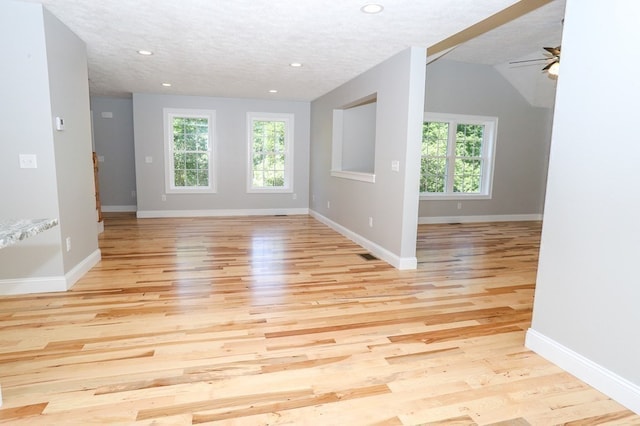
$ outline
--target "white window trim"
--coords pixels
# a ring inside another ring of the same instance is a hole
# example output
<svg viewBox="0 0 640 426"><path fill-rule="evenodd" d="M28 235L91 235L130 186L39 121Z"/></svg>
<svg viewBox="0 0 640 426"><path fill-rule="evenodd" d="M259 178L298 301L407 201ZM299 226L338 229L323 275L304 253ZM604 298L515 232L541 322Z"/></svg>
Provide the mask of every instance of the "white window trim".
<svg viewBox="0 0 640 426"><path fill-rule="evenodd" d="M247 169L246 171L247 193L293 193L293 178L294 164L293 153L294 118L294 114L286 113L277 113L247 112ZM280 187L253 187L252 165L253 126L254 121L285 121L285 161L284 186Z"/></svg>
<svg viewBox="0 0 640 426"><path fill-rule="evenodd" d="M492 199L493 178L495 163L495 149L498 127L498 118L490 116L483 116L456 114L425 112L424 117L424 121L444 122L470 124L481 124L485 126L482 157L485 161L483 163L483 191L479 193L420 193L420 200L449 200ZM453 148L448 142L448 151Z"/></svg>
<svg viewBox="0 0 640 426"><path fill-rule="evenodd" d="M187 109L163 108L164 134L165 178L165 193L172 194L216 193L216 154L215 131L215 110ZM176 187L174 183L173 136L173 117L207 118L209 122L208 130L209 134L209 185L206 187Z"/></svg>

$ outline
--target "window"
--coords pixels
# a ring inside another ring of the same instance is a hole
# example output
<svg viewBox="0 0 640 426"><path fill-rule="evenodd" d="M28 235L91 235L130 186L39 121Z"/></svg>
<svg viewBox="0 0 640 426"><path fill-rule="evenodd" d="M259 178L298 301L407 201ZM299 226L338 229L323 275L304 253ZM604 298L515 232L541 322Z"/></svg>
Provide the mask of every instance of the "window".
<svg viewBox="0 0 640 426"><path fill-rule="evenodd" d="M186 110L164 109L165 119L165 189L167 193L184 193L215 192L214 169L214 139L215 111L203 110Z"/></svg>
<svg viewBox="0 0 640 426"><path fill-rule="evenodd" d="M248 129L248 192L292 192L292 186L291 179L293 167L293 114L260 113L247 113Z"/></svg>
<svg viewBox="0 0 640 426"><path fill-rule="evenodd" d="M493 172L493 157L497 124L497 117L489 117L426 113L423 125L423 133L421 159L420 194L424 198L433 199L490 198Z"/></svg>

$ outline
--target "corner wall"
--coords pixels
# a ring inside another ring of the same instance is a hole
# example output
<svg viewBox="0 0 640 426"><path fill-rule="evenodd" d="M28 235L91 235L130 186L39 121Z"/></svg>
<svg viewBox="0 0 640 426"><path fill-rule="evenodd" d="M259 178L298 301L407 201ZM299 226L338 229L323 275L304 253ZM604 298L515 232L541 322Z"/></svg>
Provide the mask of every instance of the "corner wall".
<svg viewBox="0 0 640 426"><path fill-rule="evenodd" d="M640 66L637 44L639 36L640 2L614 0L606 2L567 0L562 48L563 52L557 93L545 211L532 325L527 335L526 346L640 414L640 341L638 337L640 289L638 274L638 257L640 245L640 193L638 189L638 162L640 158L640 144L634 130L638 119L637 100L640 96L640 81L636 72ZM616 59L614 67L610 62L594 60L593 52L604 51ZM599 22L598 31L593 31L593 22Z"/></svg>
<svg viewBox="0 0 640 426"><path fill-rule="evenodd" d="M409 269L417 267L415 257L417 225L421 126L423 113L426 52L421 48L411 48L403 51L379 65L312 102L311 109L311 205L313 215L349 237L375 254L398 268ZM375 151L375 183L366 182L331 176L333 110L377 92L377 111ZM392 171L393 161L399 161L399 171ZM373 226L369 226L369 218L373 221Z"/></svg>
<svg viewBox="0 0 640 426"><path fill-rule="evenodd" d="M60 225L9 247L0 250L0 294L11 294L66 290L100 258L97 242L97 227L93 194L93 180L88 102L88 86L84 45L72 32L39 4L9 1L0 3L0 49L3 53L0 69L0 123L3 129L3 141L0 145L0 197L0 217L13 218L59 218ZM37 168L27 169L19 168L19 154L36 154ZM55 116L64 117L67 123L66 131L54 133ZM71 250L67 252L65 241L67 236L73 240Z"/></svg>

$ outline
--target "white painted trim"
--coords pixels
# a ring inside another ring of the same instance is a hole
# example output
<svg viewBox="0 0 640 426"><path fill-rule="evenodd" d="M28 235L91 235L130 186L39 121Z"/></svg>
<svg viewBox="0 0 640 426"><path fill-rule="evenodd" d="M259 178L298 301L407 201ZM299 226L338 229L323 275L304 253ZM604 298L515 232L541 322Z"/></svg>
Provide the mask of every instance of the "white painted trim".
<svg viewBox="0 0 640 426"><path fill-rule="evenodd" d="M65 274L66 290L70 289L76 282L94 266L101 260L101 253L100 249L96 249L96 250L80 262L69 271Z"/></svg>
<svg viewBox="0 0 640 426"><path fill-rule="evenodd" d="M137 209L136 205L103 205L101 208L103 213L104 212L135 212Z"/></svg>
<svg viewBox="0 0 640 426"><path fill-rule="evenodd" d="M100 261L101 257L101 251L97 249L73 268L64 276L43 277L10 279L0 280L0 296L50 292L63 292L69 289L88 271Z"/></svg>
<svg viewBox="0 0 640 426"><path fill-rule="evenodd" d="M0 280L0 296L50 292L62 292L67 290L66 281L64 276L55 276L51 277L24 278Z"/></svg>
<svg viewBox="0 0 640 426"><path fill-rule="evenodd" d="M418 217L418 224L434 224L457 223L470 223L493 222L503 222L526 221L543 221L543 214L516 214L514 215L488 215L466 216L451 216L429 217Z"/></svg>
<svg viewBox="0 0 640 426"><path fill-rule="evenodd" d="M206 210L138 210L136 214L137 218L160 218L183 217L211 217L234 216L262 216L285 215L304 215L309 214L309 208L280 208L278 209L228 209Z"/></svg>
<svg viewBox="0 0 640 426"><path fill-rule="evenodd" d="M336 177L347 179L355 180L372 183L375 183L375 174L371 173L360 172L339 170L331 170L331 176Z"/></svg>
<svg viewBox="0 0 640 426"><path fill-rule="evenodd" d="M402 258L373 242L350 230L313 210L309 210L309 214L313 217L351 240L364 248L380 259L385 261L399 270L417 269L417 257L410 257Z"/></svg>
<svg viewBox="0 0 640 426"><path fill-rule="evenodd" d="M636 413L640 414L640 387L574 351L566 347L533 329L529 328L526 334L525 346L588 384Z"/></svg>

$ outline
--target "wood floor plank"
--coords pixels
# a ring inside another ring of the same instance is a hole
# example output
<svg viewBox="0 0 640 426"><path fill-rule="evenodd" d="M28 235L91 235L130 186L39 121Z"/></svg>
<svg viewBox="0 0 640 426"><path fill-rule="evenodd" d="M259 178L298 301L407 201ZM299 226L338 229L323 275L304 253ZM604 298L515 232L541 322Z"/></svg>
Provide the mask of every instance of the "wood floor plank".
<svg viewBox="0 0 640 426"><path fill-rule="evenodd" d="M525 333L530 325L541 227L539 222L419 225L417 242L418 270L400 271L377 259L365 260L363 249L309 216L136 219L133 214L105 214L105 231L100 237L102 260L68 292L0 297L0 383L3 395L0 423L39 425L64 424L190 424L465 425L640 424L640 417L523 347Z"/></svg>

